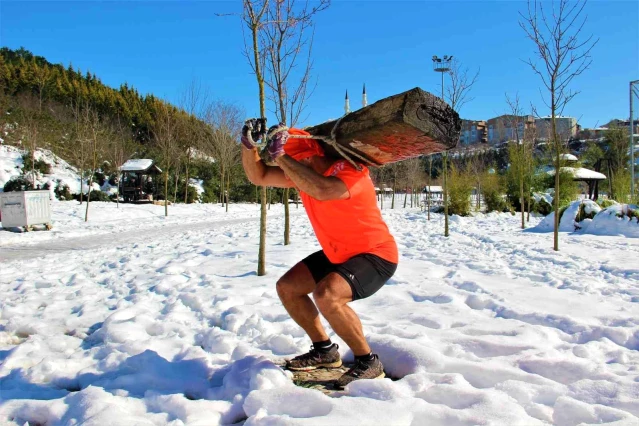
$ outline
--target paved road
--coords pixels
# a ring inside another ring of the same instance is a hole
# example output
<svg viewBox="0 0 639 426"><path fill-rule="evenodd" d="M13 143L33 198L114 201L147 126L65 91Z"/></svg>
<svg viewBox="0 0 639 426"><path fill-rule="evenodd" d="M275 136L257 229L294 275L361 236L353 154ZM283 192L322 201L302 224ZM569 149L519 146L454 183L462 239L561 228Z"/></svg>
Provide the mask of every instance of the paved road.
<svg viewBox="0 0 639 426"><path fill-rule="evenodd" d="M216 227L259 221L259 217L249 217L236 219L209 221L154 228L146 228L135 230L130 230L114 233L91 235L81 237L52 240L38 244L16 245L0 247L0 262L6 261L30 259L68 251L82 251L94 249L104 246L112 246L151 240L159 238L165 238L170 235L179 233L210 230ZM279 217L284 215L271 215L268 220ZM296 212L290 216L301 214Z"/></svg>

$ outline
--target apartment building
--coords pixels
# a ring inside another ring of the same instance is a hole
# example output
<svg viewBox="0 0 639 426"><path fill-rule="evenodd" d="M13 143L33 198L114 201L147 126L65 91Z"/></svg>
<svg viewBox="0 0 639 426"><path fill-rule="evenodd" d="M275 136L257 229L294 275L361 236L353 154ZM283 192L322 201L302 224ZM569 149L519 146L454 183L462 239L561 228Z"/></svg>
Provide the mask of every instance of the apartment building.
<svg viewBox="0 0 639 426"><path fill-rule="evenodd" d="M524 137L526 131L535 128L535 119L532 115L517 116L509 114L504 115L492 118L487 121L487 141L491 144L497 144Z"/></svg>
<svg viewBox="0 0 639 426"><path fill-rule="evenodd" d="M555 118L557 134L563 140L567 140L576 137L579 130L576 119L572 117L560 116L556 116ZM535 119L535 123L537 138L541 140L545 140L550 139L551 130L552 128L551 121L551 117L549 116Z"/></svg>
<svg viewBox="0 0 639 426"><path fill-rule="evenodd" d="M486 122L482 120L467 120L463 119L462 122L462 126L460 140L460 145L463 146L471 145L481 143L485 143L488 141L487 136L487 129Z"/></svg>

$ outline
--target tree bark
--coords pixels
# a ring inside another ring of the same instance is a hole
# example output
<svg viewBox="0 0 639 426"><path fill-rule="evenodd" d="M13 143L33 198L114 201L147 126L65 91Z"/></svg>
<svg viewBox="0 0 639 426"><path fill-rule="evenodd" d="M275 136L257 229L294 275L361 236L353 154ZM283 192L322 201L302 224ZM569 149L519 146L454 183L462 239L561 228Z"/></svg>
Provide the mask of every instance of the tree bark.
<svg viewBox="0 0 639 426"><path fill-rule="evenodd" d="M284 245L289 245L290 243L290 227L289 204L289 188L284 189L284 200L285 220L284 241Z"/></svg>

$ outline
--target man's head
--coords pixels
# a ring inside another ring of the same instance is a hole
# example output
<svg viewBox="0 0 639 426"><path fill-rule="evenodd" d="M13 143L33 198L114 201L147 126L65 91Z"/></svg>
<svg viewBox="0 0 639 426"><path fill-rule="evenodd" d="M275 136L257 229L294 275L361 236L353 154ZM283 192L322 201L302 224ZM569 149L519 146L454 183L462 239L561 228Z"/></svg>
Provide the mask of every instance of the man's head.
<svg viewBox="0 0 639 426"><path fill-rule="evenodd" d="M313 139L307 139L295 138L295 135L311 136L309 133L302 130L291 128L289 131L289 137L284 147L285 153L297 161L302 162L315 156L321 157L324 156L324 151L319 142Z"/></svg>

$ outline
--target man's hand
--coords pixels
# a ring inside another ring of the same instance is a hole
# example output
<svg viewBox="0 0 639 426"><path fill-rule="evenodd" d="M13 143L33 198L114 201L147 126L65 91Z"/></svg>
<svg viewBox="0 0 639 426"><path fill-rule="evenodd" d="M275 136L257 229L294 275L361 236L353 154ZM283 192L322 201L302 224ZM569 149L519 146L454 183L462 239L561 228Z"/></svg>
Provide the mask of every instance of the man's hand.
<svg viewBox="0 0 639 426"><path fill-rule="evenodd" d="M250 150L256 147L256 141L260 140L264 132L266 124L266 118L253 118L245 121L241 134L241 142L245 148Z"/></svg>
<svg viewBox="0 0 639 426"><path fill-rule="evenodd" d="M280 124L271 127L268 132L267 136L268 142L269 140L267 147L269 154L273 160L275 160L285 154L284 147L288 139L289 135L287 127L280 123Z"/></svg>

